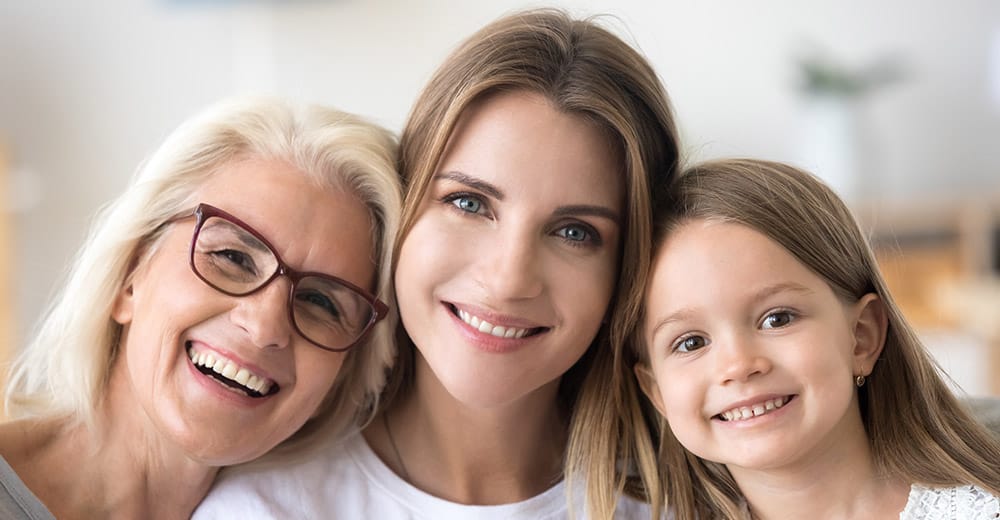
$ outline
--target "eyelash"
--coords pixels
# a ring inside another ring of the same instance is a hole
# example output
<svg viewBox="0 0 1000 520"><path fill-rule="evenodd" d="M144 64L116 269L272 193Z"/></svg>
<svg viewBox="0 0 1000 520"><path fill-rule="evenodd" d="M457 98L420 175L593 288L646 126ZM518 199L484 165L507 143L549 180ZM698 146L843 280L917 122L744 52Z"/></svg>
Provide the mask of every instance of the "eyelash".
<svg viewBox="0 0 1000 520"><path fill-rule="evenodd" d="M790 309L786 309L782 308L769 311L765 314L760 323L760 328L766 330L771 330L785 328L791 324L799 318L798 314ZM774 327L765 327L768 319L775 316L787 316L788 321L782 325Z"/></svg>
<svg viewBox="0 0 1000 520"><path fill-rule="evenodd" d="M603 242L602 238L595 228L582 222L571 222L555 229L554 234L572 247L589 248L600 246ZM582 240L574 240L566 237L564 233L560 233L572 228L578 228L587 236Z"/></svg>
<svg viewBox="0 0 1000 520"><path fill-rule="evenodd" d="M699 334L688 334L676 339L670 346L670 353L690 354L711 344L711 341ZM705 343L697 349L693 350L681 350L681 346L686 342L699 337Z"/></svg>
<svg viewBox="0 0 1000 520"><path fill-rule="evenodd" d="M571 247L585 248L589 248L600 246L603 242L602 238L595 228L587 224L580 222L571 222L556 228L553 233ZM469 192L456 192L445 195L439 199L440 202L447 205L454 210L464 215L470 215L483 216L487 214L488 204L481 195ZM567 237L562 233L571 228L578 228L587 236L582 240L574 240ZM462 208L458 205L458 201L462 199L468 199L477 202L479 205L478 211L469 211Z"/></svg>
<svg viewBox="0 0 1000 520"><path fill-rule="evenodd" d="M487 207L486 201L480 196L476 194L467 192L454 192L446 195L440 199L440 202L448 205L456 211L466 215L482 215L482 210ZM477 202L480 206L478 211L468 211L459 207L457 203L460 199L469 199Z"/></svg>

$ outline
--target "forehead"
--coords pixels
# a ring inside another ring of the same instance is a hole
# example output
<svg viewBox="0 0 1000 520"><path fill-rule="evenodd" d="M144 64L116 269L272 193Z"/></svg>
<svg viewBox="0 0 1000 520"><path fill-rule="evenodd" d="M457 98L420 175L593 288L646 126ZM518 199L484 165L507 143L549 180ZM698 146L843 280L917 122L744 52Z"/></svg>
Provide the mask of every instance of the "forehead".
<svg viewBox="0 0 1000 520"><path fill-rule="evenodd" d="M442 157L440 170L453 169L498 183L509 182L512 186L531 192L553 188L573 197L586 197L592 201L599 199L605 204L618 208L622 202L625 169L614 141L601 126L583 115L559 111L544 95L526 91L494 93L469 105L459 118Z"/></svg>
<svg viewBox="0 0 1000 520"><path fill-rule="evenodd" d="M249 158L226 164L213 173L195 192L195 202L207 203L235 216L267 239L283 259L298 269L334 272L338 269L361 273L353 261L359 257L369 264L374 255L373 226L367 207L354 193L321 186L299 169L283 161L257 158ZM362 279L367 280L369 275L363 274Z"/></svg>
<svg viewBox="0 0 1000 520"><path fill-rule="evenodd" d="M793 284L809 288L823 294L833 294L825 280L809 269L782 246L757 230L741 224L700 220L693 220L680 225L667 236L655 259L647 296L650 307L658 312L667 309L694 306L710 309L720 309L726 305L742 303L764 288Z"/></svg>

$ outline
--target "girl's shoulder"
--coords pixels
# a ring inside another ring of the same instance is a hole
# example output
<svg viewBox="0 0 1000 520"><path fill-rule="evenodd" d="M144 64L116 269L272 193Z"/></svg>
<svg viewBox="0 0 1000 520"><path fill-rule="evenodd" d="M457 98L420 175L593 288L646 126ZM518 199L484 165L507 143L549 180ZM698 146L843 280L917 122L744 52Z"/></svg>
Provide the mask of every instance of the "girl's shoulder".
<svg viewBox="0 0 1000 520"><path fill-rule="evenodd" d="M900 516L900 520L926 520L963 518L974 519L1000 519L1000 498L988 491L974 485L965 485L941 488L932 488L914 484L911 488L906 506Z"/></svg>

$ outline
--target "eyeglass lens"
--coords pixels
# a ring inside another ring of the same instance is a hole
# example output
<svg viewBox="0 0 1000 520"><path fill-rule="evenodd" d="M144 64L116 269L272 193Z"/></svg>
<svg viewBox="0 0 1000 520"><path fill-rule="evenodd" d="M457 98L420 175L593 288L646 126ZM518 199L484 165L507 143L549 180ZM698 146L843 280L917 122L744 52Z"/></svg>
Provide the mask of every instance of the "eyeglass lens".
<svg viewBox="0 0 1000 520"><path fill-rule="evenodd" d="M203 221L191 252L193 269L206 283L225 293L236 296L246 295L259 289L271 281L280 269L279 260L268 246L252 234L236 224L218 216L211 216ZM351 345L364 333L374 314L372 304L352 289L331 278L309 275L300 278L292 277L293 287L289 302L292 320L298 331L307 339L327 348L338 349Z"/></svg>

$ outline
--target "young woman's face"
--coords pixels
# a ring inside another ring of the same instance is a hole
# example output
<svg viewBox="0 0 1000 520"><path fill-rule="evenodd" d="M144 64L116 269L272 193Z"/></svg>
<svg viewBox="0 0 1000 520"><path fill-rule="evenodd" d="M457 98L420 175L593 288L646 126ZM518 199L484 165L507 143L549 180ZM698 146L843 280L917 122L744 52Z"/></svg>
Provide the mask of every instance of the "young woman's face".
<svg viewBox="0 0 1000 520"><path fill-rule="evenodd" d="M727 464L736 475L739 469L768 470L791 467L821 452L836 453L845 439L866 443L853 383L860 361L855 356L855 328L859 306L845 304L822 279L775 242L755 230L740 224L694 221L675 229L659 253L647 294L647 318L643 326L653 375L638 369L644 390L665 416L676 438L700 458Z"/></svg>
<svg viewBox="0 0 1000 520"><path fill-rule="evenodd" d="M114 319L125 326L120 354L112 375L119 402L133 404L124 414L141 413L141 421L194 459L214 464L232 464L257 457L291 435L311 416L331 388L346 354L319 349L298 333L289 318L290 279L280 275L257 292L241 297L224 295L198 278L188 263L195 218L172 223L150 257L139 266L115 305ZM313 271L336 276L370 291L374 283L372 225L365 205L353 195L317 188L285 162L248 160L230 164L215 174L196 192L197 200L228 212L264 237L288 266L299 271ZM247 276L268 268L258 264L266 250L252 244L247 235L207 222L201 231L209 260L203 269L216 269ZM297 305L320 305L323 293L311 287L308 295L296 297ZM234 252L245 244L247 255Z"/></svg>
<svg viewBox="0 0 1000 520"><path fill-rule="evenodd" d="M519 92L494 95L467 109L460 120L442 162L424 197L417 220L403 241L395 275L397 297L405 329L419 350L418 371L428 366L433 376L453 398L472 406L487 407L511 403L549 385L554 385L587 349L604 321L615 284L623 226L622 164L604 134L587 120L555 111L544 98L536 94Z"/></svg>

